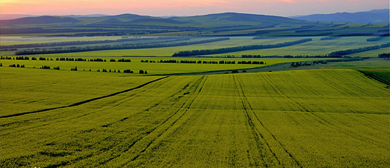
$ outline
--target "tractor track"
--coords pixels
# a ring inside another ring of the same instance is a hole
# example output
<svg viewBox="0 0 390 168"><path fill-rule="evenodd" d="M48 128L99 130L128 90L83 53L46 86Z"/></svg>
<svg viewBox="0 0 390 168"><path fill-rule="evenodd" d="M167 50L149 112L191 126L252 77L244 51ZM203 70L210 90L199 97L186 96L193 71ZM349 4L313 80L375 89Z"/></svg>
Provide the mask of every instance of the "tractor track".
<svg viewBox="0 0 390 168"><path fill-rule="evenodd" d="M50 108L33 111L14 114L2 116L0 116L0 118L7 118L11 117L20 116L28 114L39 113L53 110L62 109L66 108L79 106L87 103L102 99L114 96L120 94L132 91L138 89L139 89L150 84L166 78L168 78L168 76L167 76L160 78L147 82L136 87L113 93L108 95L103 96L90 99L79 102L74 103L74 104L63 106Z"/></svg>

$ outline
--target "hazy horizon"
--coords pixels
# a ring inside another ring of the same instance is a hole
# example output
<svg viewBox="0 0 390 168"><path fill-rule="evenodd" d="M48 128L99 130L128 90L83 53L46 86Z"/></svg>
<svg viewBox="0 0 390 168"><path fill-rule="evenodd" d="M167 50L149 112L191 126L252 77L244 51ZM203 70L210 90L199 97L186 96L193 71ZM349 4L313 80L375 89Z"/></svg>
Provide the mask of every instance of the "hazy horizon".
<svg viewBox="0 0 390 168"><path fill-rule="evenodd" d="M50 15L91 15L95 14L114 15L127 13L152 16L188 16L230 12L270 15L285 16L291 16L315 14L325 14L341 12L355 12L368 11L378 9L389 9L389 0L347 0L343 1L333 0L316 0L308 2L305 0L277 0L273 1L261 0L190 0L183 1L175 0L158 1L154 0L135 1L115 0L108 1L104 0L96 0L92 3L86 0L59 0L55 1L43 0L30 1L12 0L2 0L0 3L0 14Z"/></svg>

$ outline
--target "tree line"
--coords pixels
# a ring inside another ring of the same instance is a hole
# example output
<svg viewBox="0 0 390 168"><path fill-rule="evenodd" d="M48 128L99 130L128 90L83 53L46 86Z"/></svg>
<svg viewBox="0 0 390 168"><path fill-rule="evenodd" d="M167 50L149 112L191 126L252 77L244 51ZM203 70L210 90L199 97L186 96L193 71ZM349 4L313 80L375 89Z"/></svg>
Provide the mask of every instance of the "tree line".
<svg viewBox="0 0 390 168"><path fill-rule="evenodd" d="M197 41L187 42L172 43L146 44L123 44L113 45L93 46L77 47L55 48L41 48L33 49L21 50L14 53L17 55L27 55L44 54L63 53L82 52L91 51L108 50L129 49L134 49L155 48L159 48L168 47L181 46L199 44L215 42L219 41L230 40L230 38L216 38L214 39L210 39Z"/></svg>
<svg viewBox="0 0 390 168"><path fill-rule="evenodd" d="M381 53L383 54L378 54L378 57L381 58L390 58L390 53Z"/></svg>
<svg viewBox="0 0 390 168"><path fill-rule="evenodd" d="M310 66L318 64L326 64L330 62L343 62L360 61L366 59L368 59L368 57L360 57L358 58L347 58L341 59L327 60L313 61L297 62L292 62L290 66L290 67L294 67L294 68L302 66Z"/></svg>
<svg viewBox="0 0 390 168"><path fill-rule="evenodd" d="M202 55L206 55L217 54L234 52L250 50L263 49L278 48L290 46L299 44L311 41L313 40L310 38L305 38L307 39L302 39L300 40L287 42L274 44L262 45L253 45L241 46L224 48L212 49L201 50L181 51L177 52L172 55L174 57L185 57Z"/></svg>
<svg viewBox="0 0 390 168"><path fill-rule="evenodd" d="M55 58L35 57L19 56L15 57L1 56L0 59L5 60L31 60L50 61L81 61L98 62L104 62L108 61L106 59L98 58L91 59L79 58ZM126 59L123 58L119 59L110 59L109 62L131 62L131 59Z"/></svg>
<svg viewBox="0 0 390 168"><path fill-rule="evenodd" d="M387 43L385 44L372 46L359 48L353 49L344 50L336 51L330 53L329 56L343 56L351 54L360 53L358 52L363 52L367 51L374 50L382 48L390 47L390 43Z"/></svg>
<svg viewBox="0 0 390 168"><path fill-rule="evenodd" d="M158 37L156 38L125 38L114 40L106 40L86 41L76 41L62 42L42 43L23 44L9 45L0 45L0 49L7 49L26 48L46 47L60 46L75 45L97 44L102 43L112 43L119 42L138 41L142 40L165 39L180 39L180 40L184 39L189 40L189 38L177 37Z"/></svg>
<svg viewBox="0 0 390 168"><path fill-rule="evenodd" d="M229 61L223 61L225 60L217 61L207 61L197 60L199 61L191 60L179 60L181 61L175 60L159 60L161 61L157 61L157 63L178 63L195 64L237 64L267 64L263 61ZM150 60L141 60L142 63L156 63L156 61Z"/></svg>

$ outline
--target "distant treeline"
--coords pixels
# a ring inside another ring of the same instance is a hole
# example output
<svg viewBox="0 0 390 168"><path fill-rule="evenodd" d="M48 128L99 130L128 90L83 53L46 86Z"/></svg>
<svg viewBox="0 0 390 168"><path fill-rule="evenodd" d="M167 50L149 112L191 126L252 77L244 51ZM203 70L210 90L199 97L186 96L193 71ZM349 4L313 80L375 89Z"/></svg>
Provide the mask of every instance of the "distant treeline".
<svg viewBox="0 0 390 168"><path fill-rule="evenodd" d="M381 40L386 37L389 37L389 33L385 34L384 34L377 37L369 38L365 41L369 42L372 42Z"/></svg>
<svg viewBox="0 0 390 168"><path fill-rule="evenodd" d="M318 64L326 64L330 62L344 62L359 61L364 60L369 58L367 57L360 57L358 58L346 58L342 59L328 60L313 61L297 62L292 62L290 66L290 67L294 67L294 68L302 66L310 66Z"/></svg>
<svg viewBox="0 0 390 168"><path fill-rule="evenodd" d="M277 48L290 46L307 42L312 41L312 39L310 38L305 38L307 39L303 39L295 41L280 43L276 44L262 45L255 45L241 46L224 48L214 49L199 50L185 51L181 51L177 52L172 55L174 57L184 57L202 55L206 55L217 54L234 52L250 50L263 49Z"/></svg>
<svg viewBox="0 0 390 168"><path fill-rule="evenodd" d="M191 60L162 60L155 62L157 61L151 60L141 60L142 63L177 63L194 64L237 64L267 64L263 61L223 61L225 60L217 61L207 61L197 60L199 61Z"/></svg>
<svg viewBox="0 0 390 168"><path fill-rule="evenodd" d="M150 40L157 39L155 40L166 39L184 40L188 40L191 38L179 37L159 37L157 38L126 38L114 40L108 40L88 41L75 41L63 42L43 43L24 44L10 45L2 45L1 44L0 49L7 49L26 48L46 47L62 46L73 45L77 45L96 44L105 43L124 42L133 41L146 40Z"/></svg>
<svg viewBox="0 0 390 168"><path fill-rule="evenodd" d="M31 60L48 61L81 61L98 62L107 62L107 60L106 59L98 58L91 59L77 58L63 58L65 57L59 58L52 58L38 57L16 56L18 57L1 56L0 59L3 60L30 60L31 57ZM131 60L130 59L126 59L122 58L117 60L115 59L110 59L109 62L131 62Z"/></svg>
<svg viewBox="0 0 390 168"><path fill-rule="evenodd" d="M385 44L373 46L365 47L354 49L342 50L333 52L328 55L330 56L343 56L351 54L353 54L361 52L369 51L378 49L383 48L390 47L390 43L387 43Z"/></svg>
<svg viewBox="0 0 390 168"><path fill-rule="evenodd" d="M344 27L333 29L316 29L302 30L296 30L295 33L299 33L314 32L329 31L335 31L345 29L351 28L348 26L344 26Z"/></svg>
<svg viewBox="0 0 390 168"><path fill-rule="evenodd" d="M166 44L168 43L150 44L128 44L114 45L92 46L81 47L53 48L41 48L35 49L21 50L14 53L17 55L27 55L44 54L63 53L82 52L91 51L108 50L129 49L136 49L153 48L172 47L177 46L181 46L199 44L215 42L219 41L230 40L230 38L215 38L217 39L199 40L201 41L185 42L174 43Z"/></svg>
<svg viewBox="0 0 390 168"><path fill-rule="evenodd" d="M381 58L390 58L390 53L381 53L383 54L378 54L378 57Z"/></svg>

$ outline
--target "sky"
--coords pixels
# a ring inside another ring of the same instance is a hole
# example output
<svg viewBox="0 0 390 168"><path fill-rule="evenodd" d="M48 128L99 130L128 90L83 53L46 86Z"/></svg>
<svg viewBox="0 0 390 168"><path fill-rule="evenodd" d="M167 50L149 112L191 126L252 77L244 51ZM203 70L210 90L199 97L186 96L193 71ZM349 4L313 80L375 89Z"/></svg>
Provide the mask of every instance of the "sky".
<svg viewBox="0 0 390 168"><path fill-rule="evenodd" d="M227 12L233 12L259 14L283 16L291 16L313 14L319 13L323 14L341 12L353 12L366 11L374 9L389 9L389 0L0 0L0 14L19 14L42 15L67 15L106 14L113 15L127 13L155 16L185 16Z"/></svg>

